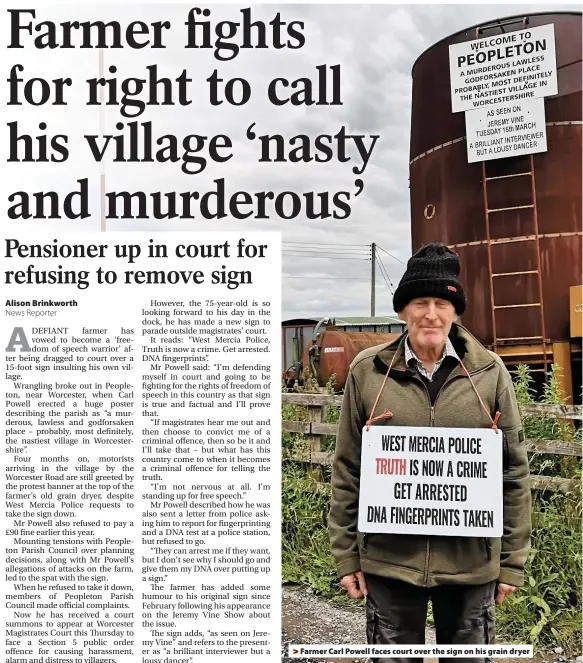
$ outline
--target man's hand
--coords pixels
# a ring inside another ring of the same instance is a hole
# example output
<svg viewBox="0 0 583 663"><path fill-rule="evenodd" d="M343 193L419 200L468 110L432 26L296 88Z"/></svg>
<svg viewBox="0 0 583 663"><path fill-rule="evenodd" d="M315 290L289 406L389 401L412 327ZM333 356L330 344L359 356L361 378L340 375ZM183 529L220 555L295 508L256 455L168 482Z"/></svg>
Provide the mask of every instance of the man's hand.
<svg viewBox="0 0 583 663"><path fill-rule="evenodd" d="M341 579L340 583L346 590L351 599L361 599L368 594L363 572L359 571L345 576Z"/></svg>
<svg viewBox="0 0 583 663"><path fill-rule="evenodd" d="M502 604L506 597L514 593L518 588L514 586L502 583L497 585L497 591L495 599L496 604L498 605Z"/></svg>

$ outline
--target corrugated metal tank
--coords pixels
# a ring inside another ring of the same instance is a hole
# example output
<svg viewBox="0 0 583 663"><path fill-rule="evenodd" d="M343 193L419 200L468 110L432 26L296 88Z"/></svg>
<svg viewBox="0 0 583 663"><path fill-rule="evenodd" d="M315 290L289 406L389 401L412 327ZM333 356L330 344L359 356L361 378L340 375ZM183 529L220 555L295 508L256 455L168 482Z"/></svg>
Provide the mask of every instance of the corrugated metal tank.
<svg viewBox="0 0 583 663"><path fill-rule="evenodd" d="M317 342L319 358L314 361L318 383L322 387L326 385L332 375L336 374L335 390L339 391L344 388L348 374L350 364L359 352L368 348L382 344L387 344L399 338L400 334L363 332L350 332L327 330L318 335ZM310 343L306 348L303 359L304 367L311 367L309 354L312 344Z"/></svg>
<svg viewBox="0 0 583 663"><path fill-rule="evenodd" d="M562 341L569 339L569 288L581 282L582 257L581 240L581 116L581 13L544 13L499 19L503 27L489 23L473 27L444 39L423 53L413 66L412 113L410 153L410 183L413 253L429 241L442 241L458 253L462 262L462 280L468 299L468 307L462 321L484 344L500 346L539 343L543 340ZM548 152L531 156L498 159L481 163L468 164L465 137L465 113L451 113L448 46L452 44L550 23L554 24L558 75L558 95L545 98ZM491 213L487 227L485 205L490 209L523 208ZM487 199L484 195L484 177L487 183Z"/></svg>

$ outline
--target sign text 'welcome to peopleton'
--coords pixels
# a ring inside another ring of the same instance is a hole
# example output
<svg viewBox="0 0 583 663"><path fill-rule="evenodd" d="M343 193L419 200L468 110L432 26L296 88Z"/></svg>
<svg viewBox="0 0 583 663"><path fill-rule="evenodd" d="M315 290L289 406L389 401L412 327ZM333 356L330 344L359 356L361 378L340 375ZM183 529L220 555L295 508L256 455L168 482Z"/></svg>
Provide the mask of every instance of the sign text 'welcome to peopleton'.
<svg viewBox="0 0 583 663"><path fill-rule="evenodd" d="M479 429L424 427L372 426L369 431L363 430L362 442L358 529L365 533L387 533L490 537L501 537L503 530L502 482L502 432L489 429Z"/></svg>
<svg viewBox="0 0 583 663"><path fill-rule="evenodd" d="M544 97L558 94L554 25L550 24L456 44L449 46L452 112L466 111L466 125L468 161L472 162L547 151Z"/></svg>

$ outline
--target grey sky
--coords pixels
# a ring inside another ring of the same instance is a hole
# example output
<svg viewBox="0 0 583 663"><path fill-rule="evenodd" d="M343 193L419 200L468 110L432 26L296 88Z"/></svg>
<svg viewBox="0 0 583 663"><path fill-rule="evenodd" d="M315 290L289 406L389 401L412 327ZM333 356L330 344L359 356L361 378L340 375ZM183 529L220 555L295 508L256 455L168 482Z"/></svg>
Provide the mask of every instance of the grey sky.
<svg viewBox="0 0 583 663"><path fill-rule="evenodd" d="M358 130L381 134L381 140L366 174L364 192L353 209L353 216L339 227L322 222L312 229L308 240L300 225L284 234L284 241L330 242L363 245L374 241L405 263L411 252L408 176L411 80L410 72L415 59L431 45L454 32L481 22L525 12L525 7L520 5L428 6L411 6L346 7L337 12L330 8L311 8L311 16L319 19L323 39L332 40L334 34L342 34L345 52L351 54L349 63L351 87L345 86L346 103L342 111L343 122ZM325 277L370 279L370 262L354 260L295 259L284 254L283 272L284 316L329 314L368 315L370 311L370 281L325 280ZM376 314L392 313L392 299L384 278L377 269ZM405 266L381 251L380 257L392 282L396 286ZM302 269L315 276L312 280L296 279ZM537 7L536 11L548 11L549 5ZM529 5L528 12L536 10ZM450 83L444 78L444 86Z"/></svg>

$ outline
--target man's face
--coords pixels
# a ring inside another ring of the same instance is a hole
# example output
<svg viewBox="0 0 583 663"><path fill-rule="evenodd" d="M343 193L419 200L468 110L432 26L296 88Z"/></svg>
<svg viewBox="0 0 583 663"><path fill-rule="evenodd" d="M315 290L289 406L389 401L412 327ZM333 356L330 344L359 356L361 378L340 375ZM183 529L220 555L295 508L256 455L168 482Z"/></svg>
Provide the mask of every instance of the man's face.
<svg viewBox="0 0 583 663"><path fill-rule="evenodd" d="M406 322L411 344L415 347L428 350L441 349L445 346L446 340L452 325L457 317L454 306L450 301L433 297L423 297L412 299L399 314L399 318Z"/></svg>

